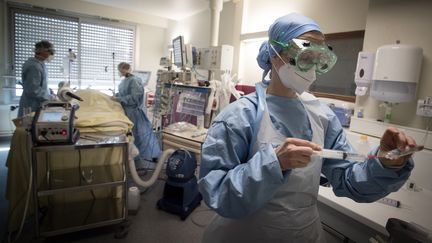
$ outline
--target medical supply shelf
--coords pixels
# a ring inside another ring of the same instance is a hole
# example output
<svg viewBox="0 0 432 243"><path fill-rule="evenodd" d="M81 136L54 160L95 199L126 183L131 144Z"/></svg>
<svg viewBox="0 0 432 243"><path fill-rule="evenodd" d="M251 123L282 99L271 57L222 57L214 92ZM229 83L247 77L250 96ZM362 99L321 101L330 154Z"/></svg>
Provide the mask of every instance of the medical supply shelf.
<svg viewBox="0 0 432 243"><path fill-rule="evenodd" d="M128 145L126 136L122 135L105 139L96 139L92 141L80 139L73 145L63 145L33 146L32 151L33 194L36 237L45 236L51 236L104 226L118 224L127 221L127 181L126 177L128 153ZM96 149L110 150L115 148L121 148L119 159L116 163L91 166L81 166L81 159L85 159L82 150L100 151ZM64 161L51 160L48 154L61 151L79 151L78 165L68 163L66 168L50 168ZM38 176L38 167L43 162L38 153L45 153L44 161L45 165L45 171L42 176Z"/></svg>
<svg viewBox="0 0 432 243"><path fill-rule="evenodd" d="M86 170L95 172L93 174L95 179L91 182L87 182L86 181L87 185L82 185L83 181L78 177L74 177L71 175L76 174L76 169L67 169L59 170L51 172L50 177L46 176L39 187L38 196L44 196L51 195L62 192L85 191L91 189L108 186L119 186L124 183L123 178L119 178L122 171L121 165L110 165L108 166L98 166L86 167ZM60 178L72 178L74 180L67 180L65 181ZM48 181L55 181L49 184Z"/></svg>

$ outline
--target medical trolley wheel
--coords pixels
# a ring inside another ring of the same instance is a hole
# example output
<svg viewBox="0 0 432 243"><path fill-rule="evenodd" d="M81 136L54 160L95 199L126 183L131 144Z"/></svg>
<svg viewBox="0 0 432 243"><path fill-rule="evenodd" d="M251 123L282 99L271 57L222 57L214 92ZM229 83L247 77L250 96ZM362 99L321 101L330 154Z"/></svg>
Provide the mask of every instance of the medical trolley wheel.
<svg viewBox="0 0 432 243"><path fill-rule="evenodd" d="M126 220L126 221L120 224L115 231L114 238L117 239L123 239L128 235L130 226L131 225L130 221Z"/></svg>

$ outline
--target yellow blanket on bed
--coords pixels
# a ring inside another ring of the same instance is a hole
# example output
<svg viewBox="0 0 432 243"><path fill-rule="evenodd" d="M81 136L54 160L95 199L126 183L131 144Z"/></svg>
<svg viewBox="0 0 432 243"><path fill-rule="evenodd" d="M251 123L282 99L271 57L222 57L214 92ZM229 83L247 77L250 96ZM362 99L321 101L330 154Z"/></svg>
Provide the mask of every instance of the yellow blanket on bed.
<svg viewBox="0 0 432 243"><path fill-rule="evenodd" d="M98 132L117 132L124 133L132 128L133 124L125 114L121 105L117 102L111 100L109 96L96 90L86 89L88 90L79 90L74 93L85 100L79 103L80 107L76 113L77 118L75 124L81 133Z"/></svg>

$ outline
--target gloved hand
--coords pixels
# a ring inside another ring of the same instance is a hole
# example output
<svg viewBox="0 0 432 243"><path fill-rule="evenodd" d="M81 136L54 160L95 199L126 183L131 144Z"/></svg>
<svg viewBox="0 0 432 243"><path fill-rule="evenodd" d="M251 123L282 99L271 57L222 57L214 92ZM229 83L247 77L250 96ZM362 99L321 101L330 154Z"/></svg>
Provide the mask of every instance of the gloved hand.
<svg viewBox="0 0 432 243"><path fill-rule="evenodd" d="M306 167L311 160L311 155L312 157L314 151L319 151L322 149L320 145L314 143L306 140L295 138L287 138L280 146L275 149L276 154L278 158L281 168L284 171L289 169Z"/></svg>
<svg viewBox="0 0 432 243"><path fill-rule="evenodd" d="M110 99L117 102L120 102L120 99L118 97L112 96L111 95Z"/></svg>
<svg viewBox="0 0 432 243"><path fill-rule="evenodd" d="M408 155L395 159L386 159L385 156L388 152L394 149L399 149L401 152L417 147L421 150L423 149L423 146L417 146L415 140L408 136L407 136L401 131L393 127L389 127L384 133L380 141L380 149L378 155L379 159L383 166L390 168L400 168L404 166L406 162L412 155Z"/></svg>

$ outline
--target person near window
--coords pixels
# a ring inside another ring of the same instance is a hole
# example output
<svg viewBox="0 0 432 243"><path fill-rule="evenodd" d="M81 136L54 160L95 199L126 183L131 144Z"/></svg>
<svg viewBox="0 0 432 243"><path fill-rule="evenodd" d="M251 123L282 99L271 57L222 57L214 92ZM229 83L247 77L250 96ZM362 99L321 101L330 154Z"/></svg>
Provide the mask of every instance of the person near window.
<svg viewBox="0 0 432 243"><path fill-rule="evenodd" d="M261 45L257 59L259 66L264 70L262 81L256 85L256 91L227 106L214 120L203 144L200 170L199 189L206 204L219 213L207 227L203 236L203 242L324 242L317 206L317 199L321 172L325 175L330 182L336 196L348 197L358 202L373 202L399 189L405 182L414 166L413 162L409 155L393 160L385 159L387 152L397 148L403 151L417 146L414 140L395 128L389 128L384 132L379 147L369 152L379 158L367 158L364 162L330 159L323 159L318 156L311 156L324 148L349 152L354 150L347 140L345 132L335 114L311 94L304 92L315 79L316 74L322 74L330 70L336 62L336 56L328 46L318 24L309 18L296 13L292 13L277 19L268 29L268 39ZM264 80L270 71L270 80Z"/></svg>
<svg viewBox="0 0 432 243"><path fill-rule="evenodd" d="M20 100L18 113L18 117L24 116L24 110L28 110L35 111L40 107L43 102L53 99L55 97L52 93L48 88L47 80L48 76L45 64L45 62L50 62L54 57L55 52L53 44L46 40L39 41L35 44L34 53L35 53L34 57L30 57L23 65L22 70L22 78L23 92Z"/></svg>
<svg viewBox="0 0 432 243"><path fill-rule="evenodd" d="M160 154L160 147L156 136L153 131L152 125L147 116L144 110L144 103L143 96L145 91L140 78L132 74L131 64L122 61L118 66L119 75L124 78L121 82L118 87L119 92L112 97L112 100L120 102L128 118L134 123L132 130L134 138L134 143L140 152L138 157L134 160L143 160L152 162L156 162Z"/></svg>

